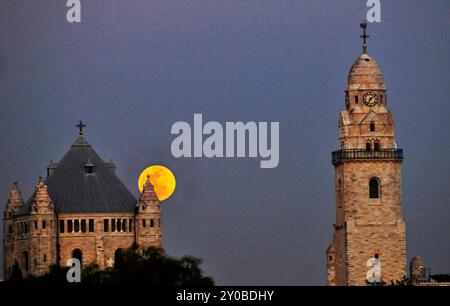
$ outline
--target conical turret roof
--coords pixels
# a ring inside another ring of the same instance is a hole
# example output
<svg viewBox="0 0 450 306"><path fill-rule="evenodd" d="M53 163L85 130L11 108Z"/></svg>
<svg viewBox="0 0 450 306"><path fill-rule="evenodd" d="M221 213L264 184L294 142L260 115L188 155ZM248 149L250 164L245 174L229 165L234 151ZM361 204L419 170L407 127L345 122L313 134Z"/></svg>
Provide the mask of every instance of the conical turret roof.
<svg viewBox="0 0 450 306"><path fill-rule="evenodd" d="M7 203L7 205L14 206L19 206L25 203L24 202L24 201L17 182L16 181L13 185L13 186L10 191L9 197Z"/></svg>
<svg viewBox="0 0 450 306"><path fill-rule="evenodd" d="M151 183L150 176L147 176L147 179L145 184L144 184L142 193L139 200L142 201L159 201L154 189L153 185Z"/></svg>

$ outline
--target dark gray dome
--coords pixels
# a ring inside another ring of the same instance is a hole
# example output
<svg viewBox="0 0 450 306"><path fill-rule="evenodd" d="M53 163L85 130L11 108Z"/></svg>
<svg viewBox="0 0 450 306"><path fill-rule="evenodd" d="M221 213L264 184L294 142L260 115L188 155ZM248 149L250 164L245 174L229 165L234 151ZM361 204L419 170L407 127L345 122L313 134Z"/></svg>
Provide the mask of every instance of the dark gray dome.
<svg viewBox="0 0 450 306"><path fill-rule="evenodd" d="M137 201L131 193L115 174L110 163L105 163L81 134L72 145L69 150L57 165L50 176L45 181L48 187L48 191L52 200L53 200L56 213L94 213L117 212L133 212ZM32 201L33 195L28 203Z"/></svg>

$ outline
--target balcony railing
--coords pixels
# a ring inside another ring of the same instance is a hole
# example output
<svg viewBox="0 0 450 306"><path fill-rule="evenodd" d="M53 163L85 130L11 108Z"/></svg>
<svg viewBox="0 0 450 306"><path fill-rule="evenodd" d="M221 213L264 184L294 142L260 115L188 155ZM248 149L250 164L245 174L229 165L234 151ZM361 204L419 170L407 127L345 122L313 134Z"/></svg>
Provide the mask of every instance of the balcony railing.
<svg viewBox="0 0 450 306"><path fill-rule="evenodd" d="M332 152L332 163L335 165L348 161L361 160L389 160L402 162L403 158L403 149L382 149L375 151L370 151L362 149L348 149L346 150L341 150Z"/></svg>

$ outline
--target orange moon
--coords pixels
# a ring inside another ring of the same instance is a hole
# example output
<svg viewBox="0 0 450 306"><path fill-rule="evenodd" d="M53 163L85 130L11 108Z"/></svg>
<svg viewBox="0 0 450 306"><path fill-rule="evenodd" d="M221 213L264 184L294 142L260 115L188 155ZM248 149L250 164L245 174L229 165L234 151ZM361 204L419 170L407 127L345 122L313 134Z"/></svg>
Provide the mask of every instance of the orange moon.
<svg viewBox="0 0 450 306"><path fill-rule="evenodd" d="M150 176L150 181L153 186L159 201L163 201L167 199L172 195L174 191L176 186L176 182L174 174L167 168L163 166L159 165L153 165L143 170L139 177L138 184L139 189L142 194L143 186L144 186L148 176Z"/></svg>

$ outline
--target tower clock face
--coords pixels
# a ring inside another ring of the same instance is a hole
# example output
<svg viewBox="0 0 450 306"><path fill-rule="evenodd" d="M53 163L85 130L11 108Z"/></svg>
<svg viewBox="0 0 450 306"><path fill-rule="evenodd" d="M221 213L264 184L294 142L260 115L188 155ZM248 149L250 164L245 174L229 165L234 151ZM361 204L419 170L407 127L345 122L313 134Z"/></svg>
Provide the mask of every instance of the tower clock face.
<svg viewBox="0 0 450 306"><path fill-rule="evenodd" d="M373 92L367 92L369 93L364 94L363 99L364 104L368 106L368 107L372 107L376 105L378 102L378 95Z"/></svg>

